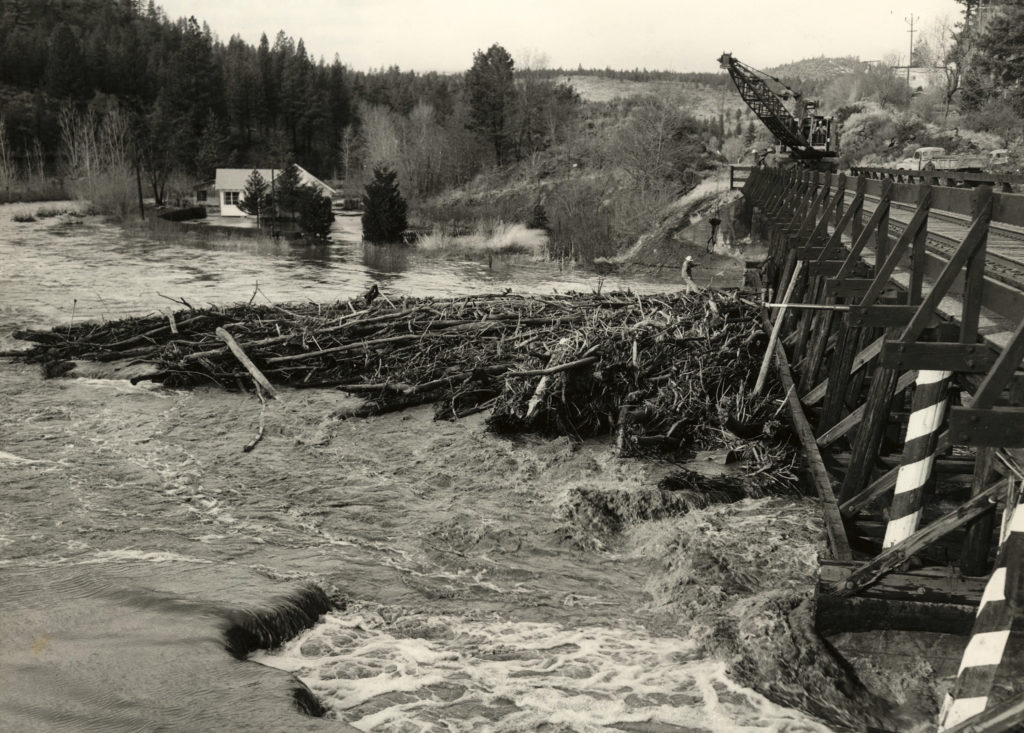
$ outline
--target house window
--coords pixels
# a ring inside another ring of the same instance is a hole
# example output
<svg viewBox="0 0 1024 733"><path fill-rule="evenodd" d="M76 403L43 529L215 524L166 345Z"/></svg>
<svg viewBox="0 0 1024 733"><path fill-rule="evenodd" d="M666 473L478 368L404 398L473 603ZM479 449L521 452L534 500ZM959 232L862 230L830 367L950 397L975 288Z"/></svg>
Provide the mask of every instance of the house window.
<svg viewBox="0 0 1024 733"><path fill-rule="evenodd" d="M197 190L196 193L196 201L199 203L205 203L207 200L207 190Z"/></svg>
<svg viewBox="0 0 1024 733"><path fill-rule="evenodd" d="M226 191L224 195L224 204L227 205L237 206L239 203L239 198L240 192L236 191Z"/></svg>

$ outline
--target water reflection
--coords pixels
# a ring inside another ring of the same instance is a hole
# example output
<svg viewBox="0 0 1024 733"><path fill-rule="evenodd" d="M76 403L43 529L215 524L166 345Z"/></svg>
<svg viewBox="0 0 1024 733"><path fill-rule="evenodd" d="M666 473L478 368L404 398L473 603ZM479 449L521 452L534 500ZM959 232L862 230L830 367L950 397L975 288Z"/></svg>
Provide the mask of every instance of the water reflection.
<svg viewBox="0 0 1024 733"><path fill-rule="evenodd" d="M387 275L405 272L409 266L409 248L402 245L378 245L363 241L363 263L367 268L388 279Z"/></svg>
<svg viewBox="0 0 1024 733"><path fill-rule="evenodd" d="M249 301L256 283L272 302L332 300L360 295L376 282L390 294L443 297L500 291L510 286L519 294L630 289L636 292L662 292L679 288L673 274L650 273L651 277L603 277L592 272L520 256L496 258L489 262L451 260L421 256L412 248L363 244L359 216L338 216L332 227L332 243L325 245L296 244L236 230L211 231L211 227L154 233L147 229L125 229L96 217L43 219L29 224L12 222L15 214L35 212L36 204L0 205L0 343L16 328L86 319L109 319L173 309L168 299L184 298L195 305L226 304Z"/></svg>

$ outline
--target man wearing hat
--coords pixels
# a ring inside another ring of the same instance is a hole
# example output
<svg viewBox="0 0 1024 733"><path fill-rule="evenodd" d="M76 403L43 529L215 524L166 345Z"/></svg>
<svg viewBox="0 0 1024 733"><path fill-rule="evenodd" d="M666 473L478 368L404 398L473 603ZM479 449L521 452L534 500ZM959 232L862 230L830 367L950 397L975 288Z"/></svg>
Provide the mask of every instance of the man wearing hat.
<svg viewBox="0 0 1024 733"><path fill-rule="evenodd" d="M681 270L681 274L684 284L686 293L694 293L699 292L699 289L691 277L692 269L696 266L691 255L687 255L683 263Z"/></svg>

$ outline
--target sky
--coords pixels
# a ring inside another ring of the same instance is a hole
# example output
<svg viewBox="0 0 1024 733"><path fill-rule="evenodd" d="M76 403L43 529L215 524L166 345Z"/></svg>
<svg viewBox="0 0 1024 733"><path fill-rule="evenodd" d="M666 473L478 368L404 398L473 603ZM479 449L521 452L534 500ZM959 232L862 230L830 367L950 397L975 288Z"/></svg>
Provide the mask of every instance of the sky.
<svg viewBox="0 0 1024 733"><path fill-rule="evenodd" d="M688 71L718 71L717 57L727 51L754 68L768 68L791 61L821 56L854 56L866 61L898 55L904 64L909 50L911 17L916 35L934 33L944 18L950 25L960 18L956 0L855 0L851 2L814 0L412 0L156 0L170 18L193 16L207 23L224 43L234 34L255 45L264 31L272 43L279 29L304 42L310 56L332 61L336 53L346 66L360 71L398 65L402 70L456 72L470 68L474 53L499 42L514 58L518 66L575 67Z"/></svg>

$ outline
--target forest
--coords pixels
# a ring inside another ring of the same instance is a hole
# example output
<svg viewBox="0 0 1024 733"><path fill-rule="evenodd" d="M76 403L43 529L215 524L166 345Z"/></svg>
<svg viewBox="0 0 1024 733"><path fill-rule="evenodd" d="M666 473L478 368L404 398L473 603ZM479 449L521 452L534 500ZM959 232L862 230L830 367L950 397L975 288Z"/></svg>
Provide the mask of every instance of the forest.
<svg viewBox="0 0 1024 733"><path fill-rule="evenodd" d="M329 61L311 58L303 43L282 30L252 46L236 35L224 42L196 17L170 20L153 0L0 0L0 140L8 178L25 171L71 178L82 172L67 169L69 139L93 127L96 139L131 137L131 150L113 155L145 170L150 195L160 201L194 181L209 179L217 166L249 167L290 158L323 179L342 180L384 161L399 168L409 196L422 197L467 180L484 168L517 162L556 143L579 117L580 102L559 70L514 69L514 62L500 46L483 52L495 76L464 74L417 73L396 67L360 72L346 67L339 54ZM620 72L632 79L666 78L667 72ZM715 75L673 75L709 82ZM501 79L500 64L508 64L507 79ZM497 130L488 116L502 121Z"/></svg>
<svg viewBox="0 0 1024 733"><path fill-rule="evenodd" d="M217 167L283 167L290 160L358 197L376 167L390 168L419 223L444 222L459 230L491 221L532 221L551 232L550 255L589 259L631 244L656 213L721 163L748 160L750 149L774 142L740 101L726 74L634 70L547 68L542 60L515 60L499 43L477 51L460 74L421 73L392 67L360 72L345 65L343 48L330 60L312 58L303 44L282 30L251 45L237 35L222 41L197 17L170 19L153 0L0 0L0 200L30 194L34 182L39 198L58 192L90 199L100 211L127 215L138 184L157 205L186 201L196 185L211 179ZM943 69L943 83L923 92L911 89L889 64L867 64L854 59L815 59L779 68L780 80L822 101L843 125L843 164L901 153L903 148L926 141L951 147L974 140L968 131L991 135L987 142L1020 148L1024 96L1021 92L1024 10L1019 3L958 0L963 10L957 22L919 38L913 62ZM648 94L585 101L577 90L597 79L635 86Z"/></svg>

